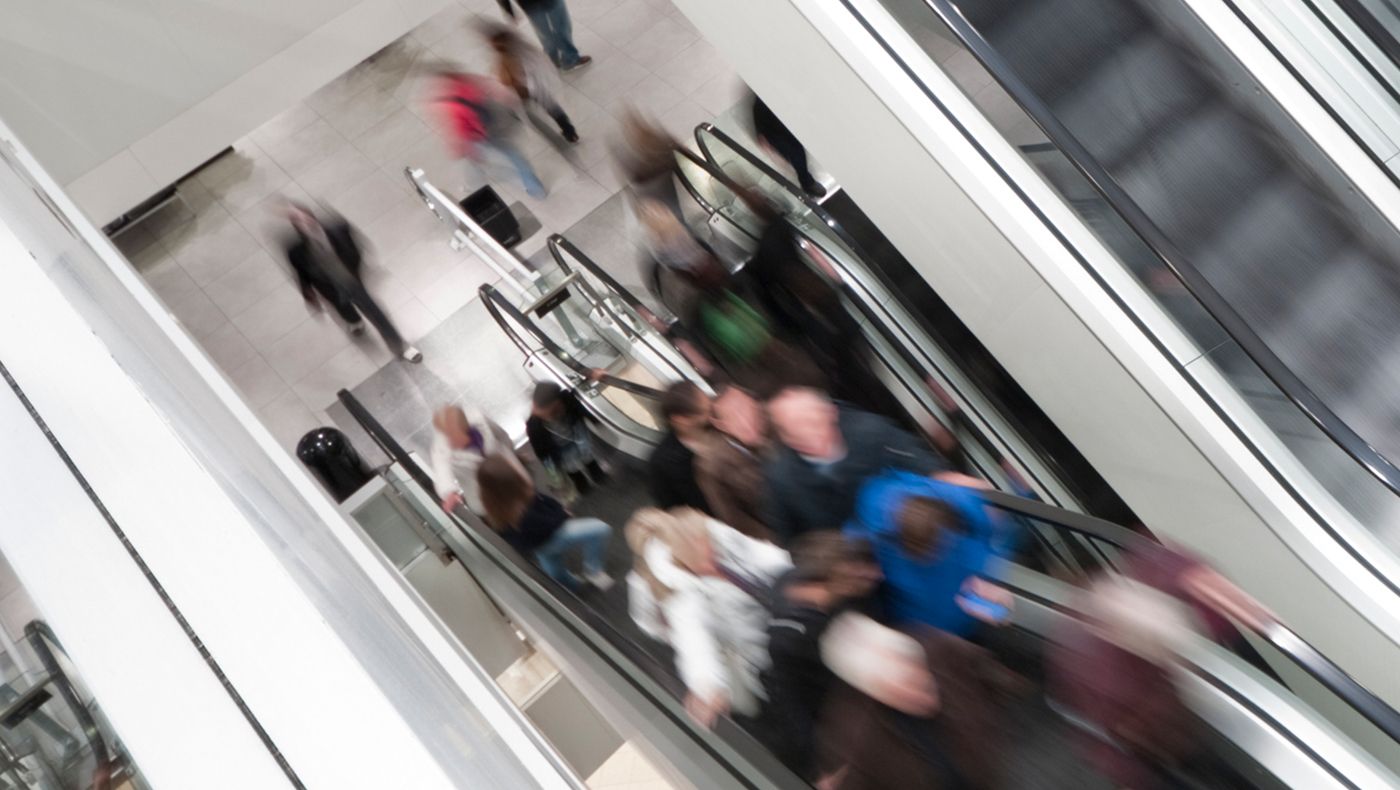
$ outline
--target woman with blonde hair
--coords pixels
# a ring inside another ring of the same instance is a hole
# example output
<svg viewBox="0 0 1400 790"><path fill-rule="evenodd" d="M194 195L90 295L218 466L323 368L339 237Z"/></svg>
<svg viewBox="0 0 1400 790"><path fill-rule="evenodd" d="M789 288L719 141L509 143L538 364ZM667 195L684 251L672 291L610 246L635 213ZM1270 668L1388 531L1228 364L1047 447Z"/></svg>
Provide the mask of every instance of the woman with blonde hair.
<svg viewBox="0 0 1400 790"><path fill-rule="evenodd" d="M525 468L515 456L511 439L501 426L473 408L447 404L434 412L432 423L434 432L430 454L433 481L444 510L450 512L461 504L477 515L484 515L477 479L477 470L486 456L497 455L513 463L520 474L525 475Z"/></svg>
<svg viewBox="0 0 1400 790"><path fill-rule="evenodd" d="M766 601L775 580L792 566L788 553L779 547L749 537L691 508L678 508L668 511L648 507L637 512L624 530L635 561L628 579L631 613L638 626L649 635L675 648L677 669L687 689L686 709L699 723L710 727L718 716L730 711L755 717L765 696L760 675L768 665L767 630L769 615Z"/></svg>
<svg viewBox="0 0 1400 790"><path fill-rule="evenodd" d="M483 510L490 526L512 547L535 562L552 578L571 589L577 587L577 580L565 565L567 554L578 548L582 556L583 578L601 591L609 589L614 582L604 570L604 559L611 536L611 527L597 518L576 518L558 501L537 491L532 480L518 468L518 463L496 454L483 459L477 473Z"/></svg>

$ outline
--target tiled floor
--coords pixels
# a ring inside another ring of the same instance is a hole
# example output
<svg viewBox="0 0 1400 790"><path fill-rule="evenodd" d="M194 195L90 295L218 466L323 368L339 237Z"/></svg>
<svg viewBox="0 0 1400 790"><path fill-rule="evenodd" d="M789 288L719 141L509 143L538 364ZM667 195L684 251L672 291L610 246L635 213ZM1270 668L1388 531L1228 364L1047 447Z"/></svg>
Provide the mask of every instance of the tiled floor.
<svg viewBox="0 0 1400 790"><path fill-rule="evenodd" d="M477 186L477 176L449 157L419 99L421 64L445 59L482 72L489 58L471 23L477 15L499 18L494 0L460 0L381 52L234 144L233 150L179 185L182 200L119 238L119 245L171 310L236 386L286 448L309 428L324 424L338 388L356 386L387 365L400 367L374 333L352 339L330 315L307 310L281 254L282 200L316 201L345 215L370 241L368 285L408 338L416 341L455 316L495 274L469 253L450 250L446 229L422 206L401 174L405 166L422 167L434 183L453 193ZM729 112L743 96L742 82L668 0L570 0L577 43L596 63L565 78L562 100L584 138L572 151L577 168L538 134L522 132L521 144L551 192L546 200L530 200L513 180L492 180L507 202L520 202L544 227L519 248L527 256L539 250L549 232L566 231L609 201L621 187L610 156L622 110L631 103L686 140L696 124ZM428 349L422 372L404 371L415 380L455 367L471 356L472 338L459 336L460 347Z"/></svg>

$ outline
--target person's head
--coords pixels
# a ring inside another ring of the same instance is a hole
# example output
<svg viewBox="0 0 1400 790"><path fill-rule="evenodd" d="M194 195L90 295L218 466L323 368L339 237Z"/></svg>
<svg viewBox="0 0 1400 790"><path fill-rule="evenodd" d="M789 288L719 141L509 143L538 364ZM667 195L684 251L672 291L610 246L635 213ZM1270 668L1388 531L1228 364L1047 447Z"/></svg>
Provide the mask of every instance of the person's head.
<svg viewBox="0 0 1400 790"><path fill-rule="evenodd" d="M288 218L295 231L303 235L311 233L319 225L319 221L313 211L304 204L294 201L287 201L286 212Z"/></svg>
<svg viewBox="0 0 1400 790"><path fill-rule="evenodd" d="M546 420L557 420L563 416L564 406L564 400L563 389L557 384L553 382L539 382L532 393L532 413Z"/></svg>
<svg viewBox="0 0 1400 790"><path fill-rule="evenodd" d="M913 557L927 557L938 546L944 535L950 532L965 533L966 528L959 513L945 501L929 497L910 496L900 505L895 520L900 546L905 553Z"/></svg>
<svg viewBox="0 0 1400 790"><path fill-rule="evenodd" d="M861 598L871 593L883 576L868 542L847 536L836 530L822 530L805 534L795 543L791 551L793 566L792 583L822 588L831 604L846 600Z"/></svg>
<svg viewBox="0 0 1400 790"><path fill-rule="evenodd" d="M795 387L782 390L768 402L768 410L770 421L780 442L801 456L817 459L827 459L837 457L844 447L838 421L839 411L827 396L813 389Z"/></svg>
<svg viewBox="0 0 1400 790"><path fill-rule="evenodd" d="M878 624L866 617L851 612L837 618L822 637L821 651L824 662L843 681L880 703L906 714L923 717L933 716L938 710L940 701L936 682L928 666L926 653L921 645L910 636Z"/></svg>
<svg viewBox="0 0 1400 790"><path fill-rule="evenodd" d="M839 600L855 600L864 598L872 594L883 579L884 575L873 547L869 541L861 538L845 537L845 550L837 567L831 585L832 594Z"/></svg>
<svg viewBox="0 0 1400 790"><path fill-rule="evenodd" d="M667 388L660 401L662 417L677 435L693 435L705 429L710 420L711 400L698 386L689 381L679 381Z"/></svg>
<svg viewBox="0 0 1400 790"><path fill-rule="evenodd" d="M440 408L433 416L433 427L441 434L452 449L464 449L472 445L476 439L473 428L462 408L455 405L450 405Z"/></svg>
<svg viewBox="0 0 1400 790"><path fill-rule="evenodd" d="M767 426L762 407L754 397L743 389L736 386L729 386L723 390L713 402L711 421L713 426L722 433L749 448L756 448L764 444Z"/></svg>
<svg viewBox="0 0 1400 790"><path fill-rule="evenodd" d="M668 514L671 518L671 523L664 535L673 563L680 568L696 576L714 576L718 573L715 561L715 553L707 525L708 517L699 511L684 507L671 509Z"/></svg>
<svg viewBox="0 0 1400 790"><path fill-rule="evenodd" d="M486 457L478 468L477 477L482 505L487 517L496 529L515 525L524 513L535 493L533 483L518 467L505 457L493 454Z"/></svg>

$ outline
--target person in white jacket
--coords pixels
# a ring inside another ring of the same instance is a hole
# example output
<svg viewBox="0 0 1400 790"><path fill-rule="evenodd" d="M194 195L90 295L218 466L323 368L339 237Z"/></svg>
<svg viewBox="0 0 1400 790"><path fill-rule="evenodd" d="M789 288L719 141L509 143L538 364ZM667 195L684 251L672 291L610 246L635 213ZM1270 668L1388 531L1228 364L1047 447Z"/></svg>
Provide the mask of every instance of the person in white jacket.
<svg viewBox="0 0 1400 790"><path fill-rule="evenodd" d="M476 475L481 463L488 455L500 455L516 466L523 476L530 476L516 455L509 436L502 427L474 409L448 404L434 413L433 424L435 430L431 452L432 475L443 509L450 512L462 503L479 516L485 516Z"/></svg>
<svg viewBox="0 0 1400 790"><path fill-rule="evenodd" d="M766 632L770 612L763 601L777 578L792 567L788 552L768 542L753 539L696 510L678 507L670 511L648 508L636 512L624 531L634 555L634 568L628 577L631 616L647 634L674 647L678 672L687 689L686 709L699 723L710 727L717 717L729 711L755 717L765 696L760 675L769 663Z"/></svg>

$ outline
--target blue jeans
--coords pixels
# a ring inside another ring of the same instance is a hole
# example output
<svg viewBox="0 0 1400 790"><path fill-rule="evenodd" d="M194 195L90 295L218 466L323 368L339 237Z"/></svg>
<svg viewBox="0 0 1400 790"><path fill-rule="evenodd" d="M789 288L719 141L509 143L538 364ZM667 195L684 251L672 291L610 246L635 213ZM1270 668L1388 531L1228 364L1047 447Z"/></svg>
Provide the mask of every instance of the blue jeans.
<svg viewBox="0 0 1400 790"><path fill-rule="evenodd" d="M604 556L612 534L611 529L607 524L596 518L575 518L565 522L549 541L534 551L534 559L550 577L567 586L572 586L573 582L564 563L565 555L577 547L581 551L583 571L588 574L602 574L604 570Z"/></svg>
<svg viewBox="0 0 1400 790"><path fill-rule="evenodd" d="M568 68L579 62L580 56L572 40L571 21L564 0L554 0L546 7L526 12L544 51L555 65L560 68Z"/></svg>
<svg viewBox="0 0 1400 790"><path fill-rule="evenodd" d="M478 167L482 167L482 161L486 154L494 153L501 158L505 159L518 174L528 195L537 199L547 196L547 191L526 157L510 142L504 139L498 140L482 140L477 145L481 150L477 157Z"/></svg>

